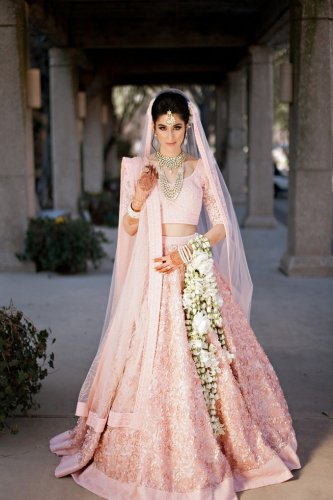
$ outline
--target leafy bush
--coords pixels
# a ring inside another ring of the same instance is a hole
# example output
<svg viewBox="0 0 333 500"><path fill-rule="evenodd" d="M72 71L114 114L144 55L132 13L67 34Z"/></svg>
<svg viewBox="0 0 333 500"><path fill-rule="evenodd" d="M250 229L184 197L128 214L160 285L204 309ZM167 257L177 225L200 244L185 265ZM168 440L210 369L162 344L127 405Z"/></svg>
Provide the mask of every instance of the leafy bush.
<svg viewBox="0 0 333 500"><path fill-rule="evenodd" d="M89 193L87 192L82 195L79 202L81 210L88 210L92 223L96 225L102 225L112 227L117 227L118 223L119 207L119 184L117 180L109 183L113 191L104 191L100 193Z"/></svg>
<svg viewBox="0 0 333 500"><path fill-rule="evenodd" d="M105 254L101 244L108 241L104 234L100 231L95 231L92 225L88 222L81 219L72 220L64 217L58 217L57 219L43 218L29 219L29 224L25 240L25 246L24 253L15 255L21 260L31 260L35 262L37 272L47 270L62 273L76 273L86 271L87 267L87 261L90 260L96 269Z"/></svg>
<svg viewBox="0 0 333 500"><path fill-rule="evenodd" d="M44 366L46 362L53 369L54 353L46 354L49 331L44 329L38 331L30 319L24 315L22 311L16 309L11 301L9 307L0 307L0 430L6 426L10 428L12 433L17 432L17 427L10 427L6 423L6 418L13 415L14 411L19 408L22 413L26 414L28 409L41 407L34 400L34 396L41 390L41 380L47 376L48 370ZM56 342L54 337L52 343Z"/></svg>

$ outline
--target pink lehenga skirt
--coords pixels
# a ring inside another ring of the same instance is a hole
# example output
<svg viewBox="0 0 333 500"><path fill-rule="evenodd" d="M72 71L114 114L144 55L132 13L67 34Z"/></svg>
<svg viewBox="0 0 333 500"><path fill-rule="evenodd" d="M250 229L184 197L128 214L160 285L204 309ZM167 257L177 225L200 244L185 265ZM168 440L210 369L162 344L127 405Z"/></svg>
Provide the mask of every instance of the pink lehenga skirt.
<svg viewBox="0 0 333 500"><path fill-rule="evenodd" d="M296 452L297 443L287 405L276 374L243 314L235 302L227 285L220 275L216 272L219 289L223 299L224 330L228 348L236 355L230 365L221 351L219 357L222 369L218 377L218 401L217 414L227 431L219 437L214 436L202 390L201 384L188 344L182 300L184 269L180 268L170 274L163 276L161 307L157 343L152 377L141 430L106 426L101 434L86 425L86 418L80 416L74 428L52 438L50 442L50 451L63 456L55 472L57 477L71 474L77 483L103 498L115 500L143 499L148 500L235 500L237 491L283 482L292 477L291 470L301 468ZM132 397L131 388L136 386L142 331L137 330L133 334L122 379L111 407L115 411L126 411ZM192 236L182 237L163 237L164 250L170 250L187 241Z"/></svg>

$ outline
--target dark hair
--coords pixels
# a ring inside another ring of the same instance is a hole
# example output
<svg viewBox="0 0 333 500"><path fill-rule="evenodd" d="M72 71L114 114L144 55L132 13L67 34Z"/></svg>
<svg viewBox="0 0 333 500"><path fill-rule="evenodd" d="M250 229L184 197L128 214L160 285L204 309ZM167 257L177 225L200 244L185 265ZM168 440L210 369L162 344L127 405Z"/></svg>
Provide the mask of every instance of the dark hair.
<svg viewBox="0 0 333 500"><path fill-rule="evenodd" d="M190 113L187 99L182 95L178 93L170 91L166 91L158 95L154 101L152 108L152 119L155 124L159 116L166 114L169 109L172 113L179 114L186 125L189 121Z"/></svg>

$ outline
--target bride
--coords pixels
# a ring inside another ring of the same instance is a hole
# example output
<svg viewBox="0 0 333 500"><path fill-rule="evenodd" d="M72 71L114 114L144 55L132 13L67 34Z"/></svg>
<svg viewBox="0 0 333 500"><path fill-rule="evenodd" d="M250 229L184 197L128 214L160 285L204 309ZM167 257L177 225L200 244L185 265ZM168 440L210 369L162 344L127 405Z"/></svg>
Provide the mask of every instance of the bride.
<svg viewBox="0 0 333 500"><path fill-rule="evenodd" d="M170 88L158 94L148 107L142 138L142 155L122 160L118 238L114 269L100 345L80 392L75 414L79 417L74 428L52 438L50 442L51 451L62 457L55 474L58 478L70 474L78 484L106 499L193 500L236 500L236 492L285 481L292 477L291 470L301 468L296 452L297 444L288 407L275 372L249 325L252 287L238 224L229 194L203 132L197 107L183 92Z"/></svg>

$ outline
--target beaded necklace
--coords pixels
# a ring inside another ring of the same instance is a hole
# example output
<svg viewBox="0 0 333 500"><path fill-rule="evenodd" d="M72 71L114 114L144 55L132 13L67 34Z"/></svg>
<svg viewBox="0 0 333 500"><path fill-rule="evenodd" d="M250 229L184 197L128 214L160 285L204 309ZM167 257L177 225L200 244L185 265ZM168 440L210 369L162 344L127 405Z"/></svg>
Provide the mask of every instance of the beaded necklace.
<svg viewBox="0 0 333 500"><path fill-rule="evenodd" d="M167 199L171 200L175 200L178 196L181 190L183 182L184 174L184 163L186 155L183 151L175 157L168 157L163 155L158 151L155 156L158 163L159 179L160 186L163 193ZM165 174L164 168L165 168L172 172L176 169L178 169L177 175L174 183L170 183Z"/></svg>
<svg viewBox="0 0 333 500"><path fill-rule="evenodd" d="M186 155L182 150L181 153L175 157L170 157L162 155L158 150L155 155L156 158L160 167L164 167L168 169L171 173L172 171L178 168L184 163Z"/></svg>

